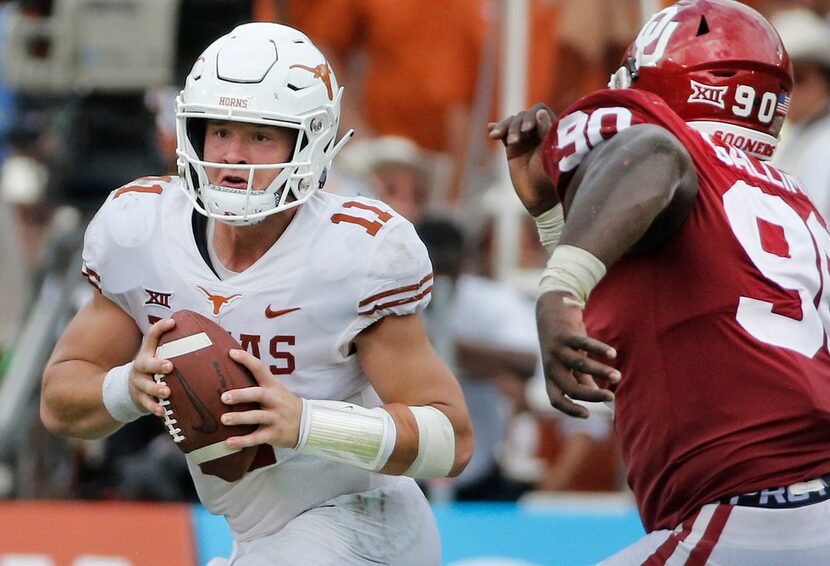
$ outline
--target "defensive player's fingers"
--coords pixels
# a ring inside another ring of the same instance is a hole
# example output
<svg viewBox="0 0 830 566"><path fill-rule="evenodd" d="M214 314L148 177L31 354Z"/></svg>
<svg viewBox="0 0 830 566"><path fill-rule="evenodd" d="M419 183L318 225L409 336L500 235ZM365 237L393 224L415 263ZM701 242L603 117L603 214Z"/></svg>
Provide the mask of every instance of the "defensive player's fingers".
<svg viewBox="0 0 830 566"><path fill-rule="evenodd" d="M256 402L258 403L263 401L265 393L261 387L246 387L248 388L236 389L224 392L221 397L222 402L226 404L231 405L242 403Z"/></svg>
<svg viewBox="0 0 830 566"><path fill-rule="evenodd" d="M530 132L534 131L537 126L537 116L536 112L528 111L523 114L522 119L520 125L520 132L525 135Z"/></svg>
<svg viewBox="0 0 830 566"><path fill-rule="evenodd" d="M547 392L552 406L558 410L570 416L580 418L588 418L590 412L584 407L569 400L554 382L548 380L546 383Z"/></svg>
<svg viewBox="0 0 830 566"><path fill-rule="evenodd" d="M253 410L249 411L233 412L226 413L221 416L222 423L227 426L258 424L269 424L273 422L273 418L272 414L264 410Z"/></svg>
<svg viewBox="0 0 830 566"><path fill-rule="evenodd" d="M500 122L490 122L487 124L488 136L492 139L500 139L502 130Z"/></svg>
<svg viewBox="0 0 830 566"><path fill-rule="evenodd" d="M506 138L505 140L507 145L515 144L521 141L524 136L521 130L521 126L525 116L525 112L520 112L512 118L508 127Z"/></svg>
<svg viewBox="0 0 830 566"><path fill-rule="evenodd" d="M583 386L588 387L592 389L599 389L594 377L589 374L584 373L580 372L574 372L575 378L578 383Z"/></svg>
<svg viewBox="0 0 830 566"><path fill-rule="evenodd" d="M575 381L562 389L563 393L573 400L592 402L604 402L614 400L614 394L610 391L592 386L581 385Z"/></svg>
<svg viewBox="0 0 830 566"><path fill-rule="evenodd" d="M577 350L583 350L590 353L610 359L615 359L617 355L616 349L600 341L585 335L577 336L575 335L566 340L567 345Z"/></svg>
<svg viewBox="0 0 830 566"><path fill-rule="evenodd" d="M560 361L567 367L574 370L574 371L609 380L614 383L620 382L620 373L617 369L597 361L589 358L583 353L577 353L571 354L563 352L559 357Z"/></svg>
<svg viewBox="0 0 830 566"><path fill-rule="evenodd" d="M582 418L588 418L587 410L580 406L570 401L566 396L566 391L571 388L575 382L573 371L565 367L556 356L545 356L543 366L547 393L553 407L561 411L570 416Z"/></svg>
<svg viewBox="0 0 830 566"><path fill-rule="evenodd" d="M535 113L535 125L539 138L544 138L551 126L553 118L548 108L538 108Z"/></svg>
<svg viewBox="0 0 830 566"><path fill-rule="evenodd" d="M550 124L550 111L547 106L541 103L537 103L524 111L521 126L521 131L524 133L528 133L534 131L534 130L538 132L538 127L540 124L540 120L547 120L548 128ZM543 132L547 133L547 127Z"/></svg>
<svg viewBox="0 0 830 566"><path fill-rule="evenodd" d="M488 136L492 139L498 140L504 137L513 118L512 114L506 118L501 120L497 122L492 122L488 124L489 133Z"/></svg>

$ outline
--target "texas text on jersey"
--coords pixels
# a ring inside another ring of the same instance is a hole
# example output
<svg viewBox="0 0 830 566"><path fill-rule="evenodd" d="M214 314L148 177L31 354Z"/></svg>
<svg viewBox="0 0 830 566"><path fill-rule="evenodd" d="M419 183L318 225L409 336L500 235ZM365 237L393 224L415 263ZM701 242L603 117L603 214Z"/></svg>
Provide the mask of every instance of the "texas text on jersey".
<svg viewBox="0 0 830 566"><path fill-rule="evenodd" d="M617 348L622 380L616 390L616 431L646 530L675 527L702 505L726 497L815 477L830 471L830 379L830 360L826 338L830 325L830 233L796 180L739 149L688 127L657 95L630 89L599 91L570 106L552 127L543 146L543 162L561 197L584 155L593 147L631 125L649 123L665 127L681 141L693 159L699 182L699 197L684 225L657 250L628 256L612 266L592 294L584 315L589 334ZM713 415L716 406L729 408Z"/></svg>
<svg viewBox="0 0 830 566"><path fill-rule="evenodd" d="M85 276L101 293L128 313L145 334L153 322L181 309L195 310L217 322L270 369L294 393L305 398L342 400L373 408L381 403L350 346L357 334L384 316L410 314L421 310L429 303L432 275L428 255L411 224L378 200L339 197L322 191L313 195L300 208L284 234L256 263L242 272L221 280L211 269L204 246L204 217L194 213L176 177L153 177L138 180L113 192L88 227L83 255ZM300 513L340 494L357 492L398 482L414 482L410 478L379 474L349 465L268 446L260 449L253 471L234 484L202 473L197 465L189 465L201 500L212 513L225 515L238 540L247 540L275 530Z"/></svg>

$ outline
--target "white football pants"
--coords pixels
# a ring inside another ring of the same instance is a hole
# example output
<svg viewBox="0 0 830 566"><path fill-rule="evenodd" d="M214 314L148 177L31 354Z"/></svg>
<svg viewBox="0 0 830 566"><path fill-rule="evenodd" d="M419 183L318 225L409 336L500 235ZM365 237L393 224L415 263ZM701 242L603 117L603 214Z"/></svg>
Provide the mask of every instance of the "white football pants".
<svg viewBox="0 0 830 566"><path fill-rule="evenodd" d="M393 566L439 566L441 554L439 533L433 514L424 495L414 482L390 482L390 485L360 493L339 496L303 513L289 522L283 529L271 535L235 544L235 550L227 566L339 566L383 564Z"/></svg>
<svg viewBox="0 0 830 566"><path fill-rule="evenodd" d="M653 532L601 563L602 566L693 566L814 566L830 564L830 499L799 508L774 509L714 504L704 505L696 516L674 530L662 530Z"/></svg>

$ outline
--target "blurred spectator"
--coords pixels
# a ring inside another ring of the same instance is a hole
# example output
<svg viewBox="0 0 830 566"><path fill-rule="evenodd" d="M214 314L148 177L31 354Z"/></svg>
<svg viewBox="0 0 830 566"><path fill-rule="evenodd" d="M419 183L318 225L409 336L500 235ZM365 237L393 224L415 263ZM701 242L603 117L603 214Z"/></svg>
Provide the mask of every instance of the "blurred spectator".
<svg viewBox="0 0 830 566"><path fill-rule="evenodd" d="M382 136L377 138L355 139L342 151L339 167L357 177L363 178L372 197L380 199L416 225L424 219L434 205L444 202L442 198L449 166L447 157L440 154L422 149L410 140L397 136Z"/></svg>
<svg viewBox="0 0 830 566"><path fill-rule="evenodd" d="M493 0L423 0L419 2L389 2L385 0L293 0L287 3L287 21L317 39L344 84L352 85L343 105L342 124L355 129L360 137L393 135L410 139L420 147L449 154L453 165L448 199L455 201L469 163L481 161L482 142L478 133L487 121L494 95L493 80L479 81L486 53L495 60L498 29L492 25L492 14L499 4ZM490 75L495 77L494 66L489 65ZM472 117L474 107L481 116Z"/></svg>
<svg viewBox="0 0 830 566"><path fill-rule="evenodd" d="M428 330L440 354L453 366L463 390L475 431L475 450L473 458L463 473L455 479L454 490L456 499L517 499L521 486L509 482L501 473L498 458L512 413L512 403L507 393L510 389L521 390L535 371L538 362L533 303L504 286L481 277L462 273L464 242L461 230L450 222L443 220L427 220L418 225L418 233L429 251L435 275L432 303L425 314Z"/></svg>
<svg viewBox="0 0 830 566"><path fill-rule="evenodd" d="M400 135L415 141L419 146L436 151L448 151L453 145L473 98L483 45L487 30L487 0L458 0L451 2L436 0L391 3L381 0L295 0L289 4L289 22L317 39L344 84L357 85L344 102L343 123L355 128L361 135Z"/></svg>
<svg viewBox="0 0 830 566"><path fill-rule="evenodd" d="M0 291L3 297L20 297L24 295L24 265L19 248L16 244L16 235L14 229L14 209L0 199L0 270ZM18 324L25 301L19 300L7 301L0 315L0 377L5 368L1 360L4 353L18 332ZM10 148L8 134L14 109L13 97L0 76L0 163L4 159ZM2 59L7 19L10 9L9 5L0 5L0 61ZM2 170L0 170L0 183L2 183Z"/></svg>
<svg viewBox="0 0 830 566"><path fill-rule="evenodd" d="M506 475L513 480L524 483L530 489L538 491L617 491L624 483L624 473L614 437L611 433L611 411L602 404L591 405L591 416L585 420L570 419L553 410L545 390L545 381L540 370L529 383L525 391L524 406L519 407L509 429L502 464Z"/></svg>
<svg viewBox="0 0 830 566"><path fill-rule="evenodd" d="M556 87L551 97L533 100L548 102L554 111L560 112L583 95L606 85L610 76L619 66L621 56L631 37L639 29L641 17L641 2L630 0L567 0L561 3L561 15L558 21L557 34L557 48L559 52L554 80Z"/></svg>
<svg viewBox="0 0 830 566"><path fill-rule="evenodd" d="M165 88L164 84L181 84L200 51L232 25L252 20L252 0L202 0L126 1L111 5L93 0L23 0L7 3L7 9L16 19L2 47L20 56L14 65L5 65L4 72L13 74L16 107L9 127L11 152L0 170L0 198L14 211L15 223L0 221L5 228L17 230L18 249L8 251L26 258L30 274L50 268L41 259L59 243L52 238L61 215L52 214L59 205L70 205L86 212L96 210L109 191L147 173L163 174L175 171L174 100L179 88ZM30 430L19 466L25 473L19 489L35 496L169 500L194 500L192 484L180 451L171 443L157 419L147 419L131 424L103 442L70 442L54 439L41 429ZM107 21L110 27L93 36L85 32L91 9L94 22ZM135 45L136 32L149 44L125 54L117 42ZM12 330L20 329L22 311L7 307L3 315L14 315ZM130 71L127 82L107 66L115 61ZM3 255L3 277L20 274ZM66 77L52 80L46 69L61 68ZM6 293L21 298L14 305L26 306L24 293ZM37 276L25 288L37 291ZM153 19L152 29L144 24Z"/></svg>
<svg viewBox="0 0 830 566"><path fill-rule="evenodd" d="M773 163L796 176L802 183L824 218L830 217L830 161L826 157L830 142L830 27L823 20L807 9L800 8L777 12L770 21L777 29L793 62L794 70L794 84L788 117L781 134L781 141L773 159Z"/></svg>
<svg viewBox="0 0 830 566"><path fill-rule="evenodd" d="M551 416L552 411L543 389L540 393L531 384L544 386L540 371L533 301L504 285L485 277L463 272L467 255L461 230L453 223L443 220L425 220L417 226L419 234L429 250L435 275L433 301L425 315L429 332L440 354L453 365L463 389L475 430L475 453L467 468L455 481L453 488L455 500L514 500L527 490L613 490L617 488L617 455L610 432L608 415L599 413L586 421L568 421ZM447 486L442 483L438 486L444 499Z"/></svg>
<svg viewBox="0 0 830 566"><path fill-rule="evenodd" d="M822 17L826 16L830 10L830 0L744 0L744 3L756 9L769 18L781 11L793 9L807 9L812 11Z"/></svg>

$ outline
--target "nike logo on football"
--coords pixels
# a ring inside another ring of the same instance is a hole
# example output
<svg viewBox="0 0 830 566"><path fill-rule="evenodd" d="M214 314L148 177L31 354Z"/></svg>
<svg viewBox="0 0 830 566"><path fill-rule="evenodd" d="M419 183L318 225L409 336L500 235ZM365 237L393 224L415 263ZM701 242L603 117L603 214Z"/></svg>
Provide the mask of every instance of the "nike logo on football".
<svg viewBox="0 0 830 566"><path fill-rule="evenodd" d="M182 374L178 370L174 370L186 394L200 417L201 421L197 426L192 426L192 429L198 432L206 434L210 434L218 430L218 422L194 392L189 385Z"/></svg>
<svg viewBox="0 0 830 566"><path fill-rule="evenodd" d="M289 309L272 310L269 304L265 311L265 316L270 319L278 317L301 309L301 307L287 308Z"/></svg>

